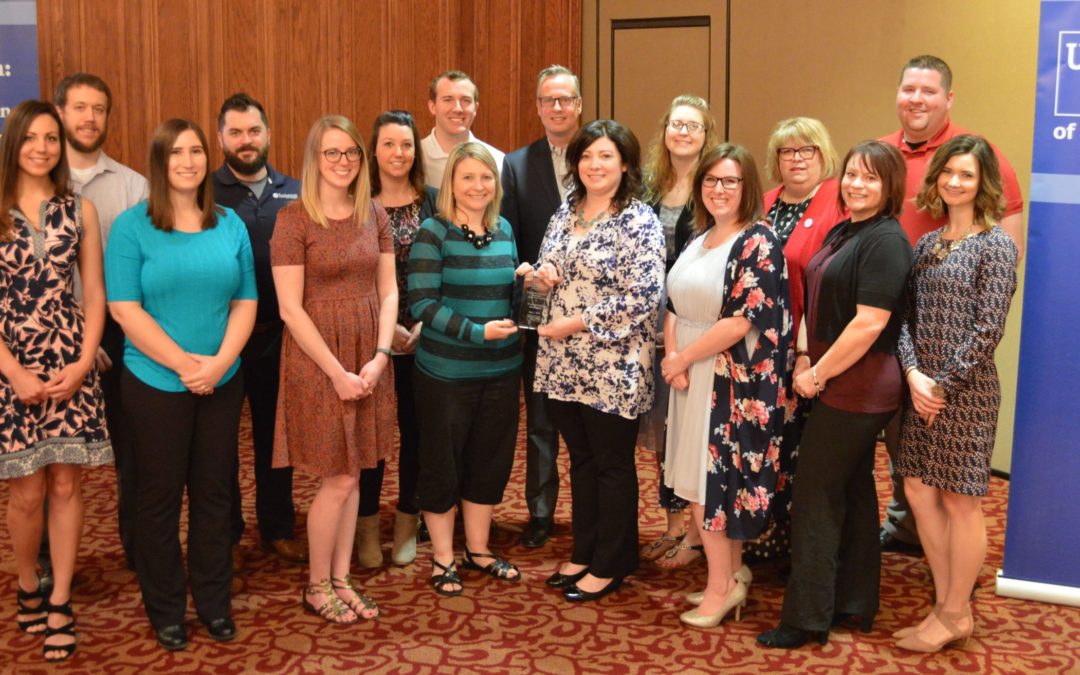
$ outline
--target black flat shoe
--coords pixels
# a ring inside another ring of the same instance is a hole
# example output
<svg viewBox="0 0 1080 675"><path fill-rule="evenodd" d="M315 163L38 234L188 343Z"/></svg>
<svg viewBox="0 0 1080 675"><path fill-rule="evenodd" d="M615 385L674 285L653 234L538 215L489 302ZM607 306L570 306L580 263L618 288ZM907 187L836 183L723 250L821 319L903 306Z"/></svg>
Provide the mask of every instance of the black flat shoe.
<svg viewBox="0 0 1080 675"><path fill-rule="evenodd" d="M177 651L185 649L188 645L186 631L183 625L177 624L164 627L156 631L155 634L158 644L165 649L171 651Z"/></svg>
<svg viewBox="0 0 1080 675"><path fill-rule="evenodd" d="M869 635L872 631L874 620L874 616L868 616L859 614L844 612L837 612L833 617L831 624L834 627L848 625L854 625L859 632Z"/></svg>
<svg viewBox="0 0 1080 675"><path fill-rule="evenodd" d="M237 633L235 624L230 617L221 617L204 623L211 638L218 641L228 641L234 639Z"/></svg>
<svg viewBox="0 0 1080 675"><path fill-rule="evenodd" d="M757 636L757 642L761 645L766 647L788 649L797 649L814 639L820 646L828 643L828 632L808 631L786 625L782 623L774 629L762 633Z"/></svg>
<svg viewBox="0 0 1080 675"><path fill-rule="evenodd" d="M582 590L574 583L564 589L563 595L566 600L572 602L581 602L598 600L615 591L621 586L623 578L614 578L603 588L598 591L592 592Z"/></svg>
<svg viewBox="0 0 1080 675"><path fill-rule="evenodd" d="M575 584L589 572L587 568L577 573L568 575L557 571L545 581L546 585L553 588L566 588Z"/></svg>
<svg viewBox="0 0 1080 675"><path fill-rule="evenodd" d="M540 548L546 543L552 534L553 526L553 518L530 518L521 538L521 545L527 548Z"/></svg>

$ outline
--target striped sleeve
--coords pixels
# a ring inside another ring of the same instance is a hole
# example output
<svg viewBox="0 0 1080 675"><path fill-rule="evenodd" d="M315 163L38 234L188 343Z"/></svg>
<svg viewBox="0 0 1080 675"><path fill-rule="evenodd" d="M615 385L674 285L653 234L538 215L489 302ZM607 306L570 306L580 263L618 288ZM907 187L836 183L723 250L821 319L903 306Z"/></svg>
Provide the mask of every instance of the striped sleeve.
<svg viewBox="0 0 1080 675"><path fill-rule="evenodd" d="M412 316L432 329L451 337L477 344L483 344L484 340L482 326L455 312L442 301L444 243L448 228L435 218L428 218L422 225L410 250L408 269L408 300Z"/></svg>

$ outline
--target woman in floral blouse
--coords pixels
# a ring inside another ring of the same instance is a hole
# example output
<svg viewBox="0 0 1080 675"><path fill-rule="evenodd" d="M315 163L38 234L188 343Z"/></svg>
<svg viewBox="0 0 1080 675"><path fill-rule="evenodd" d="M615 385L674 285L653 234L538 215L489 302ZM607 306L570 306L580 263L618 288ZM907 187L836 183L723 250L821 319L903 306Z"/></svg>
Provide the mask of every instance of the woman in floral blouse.
<svg viewBox="0 0 1080 675"><path fill-rule="evenodd" d="M665 262L664 233L654 212L637 198L641 182L638 141L628 129L611 120L597 120L581 129L568 146L567 161L574 187L566 202L554 215L542 245L536 283L553 286L548 323L541 326L534 388L547 396L549 416L567 443L571 461L573 555L547 581L549 586L561 588L567 601L595 600L617 589L638 566L638 486L634 458L639 415L648 410L653 398L652 362Z"/></svg>
<svg viewBox="0 0 1080 675"><path fill-rule="evenodd" d="M762 187L752 155L742 146L723 144L705 154L694 175L696 236L683 251L668 277L669 304L664 326L665 352L661 372L671 387L664 476L666 486L690 503L694 522L700 532L708 564L708 581L704 592L688 598L700 606L681 615L682 622L699 627L716 627L730 610L744 605L749 587L745 577L740 574L742 542L759 536L769 522L773 498L789 479L792 443L785 443L785 428L795 420L796 398L790 390L791 330L786 265L782 245L772 228L762 220Z"/></svg>

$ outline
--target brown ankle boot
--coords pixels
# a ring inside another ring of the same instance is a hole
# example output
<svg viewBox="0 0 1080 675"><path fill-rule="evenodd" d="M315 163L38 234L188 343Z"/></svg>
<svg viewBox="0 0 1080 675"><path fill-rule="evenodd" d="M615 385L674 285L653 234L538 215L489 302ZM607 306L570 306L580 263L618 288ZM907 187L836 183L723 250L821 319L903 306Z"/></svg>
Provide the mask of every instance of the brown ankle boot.
<svg viewBox="0 0 1080 675"><path fill-rule="evenodd" d="M369 516L360 516L357 521L356 534L356 546L358 562L362 568L377 568L383 566L383 557L380 540L379 514Z"/></svg>
<svg viewBox="0 0 1080 675"><path fill-rule="evenodd" d="M394 536L391 558L395 565L408 565L416 558L416 537L418 528L419 518L417 514L410 515L399 511L395 511Z"/></svg>

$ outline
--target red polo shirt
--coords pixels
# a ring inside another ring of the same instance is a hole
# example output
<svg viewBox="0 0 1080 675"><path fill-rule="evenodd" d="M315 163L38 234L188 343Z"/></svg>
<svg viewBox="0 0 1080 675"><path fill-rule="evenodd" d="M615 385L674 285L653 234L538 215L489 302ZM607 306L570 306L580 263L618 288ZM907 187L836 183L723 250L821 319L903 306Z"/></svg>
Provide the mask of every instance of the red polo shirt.
<svg viewBox="0 0 1080 675"><path fill-rule="evenodd" d="M907 169L904 209L899 220L913 247L921 236L938 228L945 224L946 218L935 219L926 211L917 209L913 201L922 186L928 165L935 151L947 141L956 136L975 133L956 126L949 117L944 128L926 143L913 150L903 141L902 130L878 139L898 148L904 157ZM1002 176L1005 207L1004 215L1008 216L1021 213L1023 209L1023 199L1015 172L1001 151L991 144L999 163Z"/></svg>

